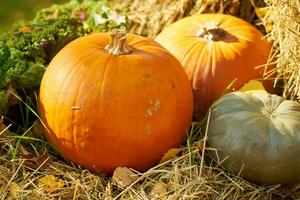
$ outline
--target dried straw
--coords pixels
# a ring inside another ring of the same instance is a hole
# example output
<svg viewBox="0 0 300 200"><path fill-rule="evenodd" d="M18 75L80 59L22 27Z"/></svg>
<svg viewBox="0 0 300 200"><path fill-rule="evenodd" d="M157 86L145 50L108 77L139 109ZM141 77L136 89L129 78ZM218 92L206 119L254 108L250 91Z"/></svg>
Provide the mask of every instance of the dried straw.
<svg viewBox="0 0 300 200"><path fill-rule="evenodd" d="M265 24L270 23L273 25L272 30L268 35L268 38L272 41L274 45L277 49L277 59L276 57L277 65L277 74L276 83L282 85L283 89L283 96L289 99L300 100L300 0L288 0L284 1L280 0L271 0L270 3L270 10L268 14L264 20Z"/></svg>
<svg viewBox="0 0 300 200"><path fill-rule="evenodd" d="M250 22L253 22L255 15L254 9L252 5L250 0L242 0L244 1L236 0L115 0L114 2L117 7L122 8L128 8L129 17L129 23L128 28L131 33L135 33L146 36L153 37L155 36L165 28L174 22L182 18L187 16L194 15L202 13L225 13L237 16L246 20ZM255 3L257 5L264 5L263 0L256 0Z"/></svg>
<svg viewBox="0 0 300 200"><path fill-rule="evenodd" d="M138 173L138 179L125 188L119 186L110 178L73 167L58 158L54 158L54 160L47 169L41 167L33 168L29 166L22 159L10 160L5 159L8 150L2 147L11 143L11 138L7 142L6 137L0 138L0 200L5 199L101 199L109 200L114 199L140 199L144 200L153 199L216 199L220 200L227 199L234 200L263 199L300 199L300 184L282 188L278 186L265 187L252 184L224 170L210 158L209 153L214 150L206 147L204 139L198 139L205 136L204 124L193 124L187 142L181 149L181 153L175 157L155 167L144 173ZM185 16L206 12L221 12L237 15L253 23L255 11L248 0L177 0L117 0L119 7L129 7L129 27L132 32L148 36L156 36L164 27ZM291 98L300 98L299 80L300 72L299 68L300 58L300 17L300 2L292 0L288 1L272 0L270 7L272 12L265 17L265 22L271 22L275 25L268 36L278 48L277 56L278 76L276 81L282 80L284 84L284 94ZM39 181L48 176L54 176L57 185L51 183L46 187ZM254 3L258 6L261 1Z"/></svg>
<svg viewBox="0 0 300 200"><path fill-rule="evenodd" d="M33 168L29 166L21 159L10 161L0 157L0 199L24 199L28 200L51 199L103 199L107 200L118 199L131 199L135 200L164 199L174 200L178 199L215 199L222 200L226 199L235 200L257 199L261 200L282 199L300 199L300 184L286 188L282 188L278 185L267 187L254 185L230 173L225 171L209 157L209 152L216 150L205 147L205 143L204 139L198 140L199 135L205 134L205 124L193 124L190 135L187 139L187 144L181 148L181 153L175 157L155 167L144 173L140 173L136 172L139 178L127 187L121 187L110 178L73 167L58 159L45 169L41 167ZM54 176L56 182L45 182L46 186L40 183L42 178Z"/></svg>

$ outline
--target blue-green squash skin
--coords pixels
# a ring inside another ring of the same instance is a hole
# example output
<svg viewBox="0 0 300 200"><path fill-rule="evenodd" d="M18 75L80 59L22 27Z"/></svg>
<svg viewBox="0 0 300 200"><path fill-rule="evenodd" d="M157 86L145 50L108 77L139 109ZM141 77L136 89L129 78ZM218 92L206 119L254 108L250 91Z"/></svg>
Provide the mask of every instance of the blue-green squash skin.
<svg viewBox="0 0 300 200"><path fill-rule="evenodd" d="M288 184L300 182L300 104L294 101L286 100L282 97L261 92L254 93L235 92L224 95L212 105L208 131L208 145L218 151L211 154L218 162L222 162L222 166L236 174L238 174L245 179L256 183L265 185L282 184Z"/></svg>

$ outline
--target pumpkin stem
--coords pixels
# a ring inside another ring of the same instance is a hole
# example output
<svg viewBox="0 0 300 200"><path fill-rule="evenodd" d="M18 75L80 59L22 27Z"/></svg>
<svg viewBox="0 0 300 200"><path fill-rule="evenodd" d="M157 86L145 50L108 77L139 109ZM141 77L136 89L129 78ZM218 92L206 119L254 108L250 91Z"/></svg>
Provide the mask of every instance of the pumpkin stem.
<svg viewBox="0 0 300 200"><path fill-rule="evenodd" d="M110 34L110 41L108 45L106 45L104 49L110 52L112 48L116 45L116 41L117 29L113 29Z"/></svg>
<svg viewBox="0 0 300 200"><path fill-rule="evenodd" d="M114 55L121 55L130 54L130 53L132 50L132 48L128 45L126 35L126 31L123 29L113 29L111 33L110 34L110 41L108 45L106 47L105 45L105 50Z"/></svg>
<svg viewBox="0 0 300 200"><path fill-rule="evenodd" d="M273 118L277 116L277 112L276 109L272 108L264 108L262 111L263 114L268 118Z"/></svg>
<svg viewBox="0 0 300 200"><path fill-rule="evenodd" d="M201 37L208 40L215 41L223 38L226 37L227 34L225 30L216 24L214 23L207 23L199 30L196 36L199 37Z"/></svg>

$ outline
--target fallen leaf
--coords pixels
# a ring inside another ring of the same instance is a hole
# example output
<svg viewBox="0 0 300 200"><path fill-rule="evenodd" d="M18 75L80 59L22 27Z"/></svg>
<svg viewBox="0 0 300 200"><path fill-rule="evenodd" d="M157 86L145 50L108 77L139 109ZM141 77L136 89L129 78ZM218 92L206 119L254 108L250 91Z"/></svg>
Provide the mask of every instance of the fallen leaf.
<svg viewBox="0 0 300 200"><path fill-rule="evenodd" d="M51 175L47 175L43 177L39 179L38 178L37 184L38 186L43 188L46 192L51 193L58 189L63 188L64 186L64 182L61 180L56 178L55 176Z"/></svg>
<svg viewBox="0 0 300 200"><path fill-rule="evenodd" d="M32 154L28 152L29 153L23 153L21 156L22 159L24 159L24 164L34 169L38 169L36 168L43 169L48 169L53 161L52 157L46 150L43 154L37 157L33 157L33 155Z"/></svg>
<svg viewBox="0 0 300 200"><path fill-rule="evenodd" d="M239 91L243 92L252 91L257 91L266 92L266 91L261 81L255 80L251 80L245 84L244 85Z"/></svg>
<svg viewBox="0 0 300 200"><path fill-rule="evenodd" d="M168 152L167 151L161 159L159 163L160 163L160 164L165 162L171 159L181 152L181 149L179 148L171 148L173 149L169 149Z"/></svg>
<svg viewBox="0 0 300 200"><path fill-rule="evenodd" d="M23 26L19 27L18 31L19 29L19 31L24 33L31 32L32 31L32 27L28 26Z"/></svg>
<svg viewBox="0 0 300 200"><path fill-rule="evenodd" d="M158 198L163 197L166 195L168 188L167 189L167 184L166 184L162 182L156 182L153 187L150 193L150 197L154 198Z"/></svg>
<svg viewBox="0 0 300 200"><path fill-rule="evenodd" d="M123 188L130 185L138 179L138 177L134 172L129 169L125 167L120 167L116 168L113 174L112 180L119 186Z"/></svg>
<svg viewBox="0 0 300 200"><path fill-rule="evenodd" d="M11 182L10 187L10 191L13 198L14 199L18 199L19 194L20 190L20 186L16 183L15 182Z"/></svg>
<svg viewBox="0 0 300 200"><path fill-rule="evenodd" d="M255 11L260 20L262 21L267 33L271 32L273 27L273 23L270 20L269 21L267 16L270 16L271 14L271 9L268 7L265 7L261 8L255 8Z"/></svg>
<svg viewBox="0 0 300 200"><path fill-rule="evenodd" d="M258 16L260 20L263 20L266 16L268 13L269 11L270 13L270 8L268 7L255 7L255 11L257 16Z"/></svg>
<svg viewBox="0 0 300 200"><path fill-rule="evenodd" d="M272 11L270 7L257 7L254 2L255 1L251 0L253 6L255 10L255 12L259 19L262 21L265 28L267 32L267 33L271 31L273 27L273 24L270 20L266 19L269 17L266 16L270 16Z"/></svg>

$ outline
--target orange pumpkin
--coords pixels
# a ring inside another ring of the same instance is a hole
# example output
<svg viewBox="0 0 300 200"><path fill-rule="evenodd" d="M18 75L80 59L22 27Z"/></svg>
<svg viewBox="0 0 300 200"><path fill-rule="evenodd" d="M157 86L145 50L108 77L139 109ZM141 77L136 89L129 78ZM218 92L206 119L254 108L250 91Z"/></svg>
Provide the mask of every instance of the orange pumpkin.
<svg viewBox="0 0 300 200"><path fill-rule="evenodd" d="M238 89L251 79L258 79L263 77L264 70L268 70L274 67L270 66L266 69L264 68L256 69L256 67L267 63L271 49L271 45L255 27L248 23L240 19L233 16L221 14L202 14L196 16L188 17L180 20L171 25L156 37L156 41L160 43L176 57L180 61L186 72L193 88L195 116L198 118L204 115L212 103L222 95L230 84L235 80L237 80L228 91L229 92ZM265 84L269 91L272 87L271 81Z"/></svg>
<svg viewBox="0 0 300 200"><path fill-rule="evenodd" d="M48 139L66 158L87 168L111 174L116 167L121 166L131 167L137 170L144 171L156 164L167 150L180 144L185 136L192 118L193 102L192 91L187 77L180 63L160 45L153 40L135 35L125 36L124 31L113 32L110 39L109 34L105 33L94 34L80 38L70 43L57 54L50 64L45 73L41 83L39 98L40 115L47 128L45 134Z"/></svg>

